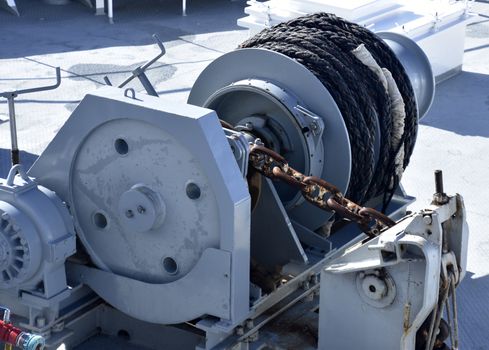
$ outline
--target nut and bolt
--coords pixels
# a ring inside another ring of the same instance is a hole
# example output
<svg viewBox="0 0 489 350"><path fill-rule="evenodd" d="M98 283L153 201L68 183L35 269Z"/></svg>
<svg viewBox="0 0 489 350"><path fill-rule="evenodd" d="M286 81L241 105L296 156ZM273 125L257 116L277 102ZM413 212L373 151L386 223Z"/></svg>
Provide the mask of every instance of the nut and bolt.
<svg viewBox="0 0 489 350"><path fill-rule="evenodd" d="M238 328L237 326L235 330L236 334L236 335L240 336L244 335L244 327L242 326L238 326Z"/></svg>
<svg viewBox="0 0 489 350"><path fill-rule="evenodd" d="M40 316L38 317L37 317L35 321L36 323L36 327L41 328L45 327L46 323L46 321L45 317L41 316Z"/></svg>
<svg viewBox="0 0 489 350"><path fill-rule="evenodd" d="M252 319L248 319L246 322L246 326L248 329L252 329L254 326L254 321Z"/></svg>
<svg viewBox="0 0 489 350"><path fill-rule="evenodd" d="M56 333L61 332L64 328L64 322L60 322L58 323L54 325L53 324L52 331Z"/></svg>
<svg viewBox="0 0 489 350"><path fill-rule="evenodd" d="M133 210L129 209L125 212L126 217L129 218L133 218L135 215ZM138 206L137 207L137 212L140 214L144 214L146 212L146 208L140 205Z"/></svg>
<svg viewBox="0 0 489 350"><path fill-rule="evenodd" d="M448 197L444 191L443 179L443 175L441 170L436 170L434 174L435 176L435 193L433 197L433 203L438 205L442 205L448 203Z"/></svg>
<svg viewBox="0 0 489 350"><path fill-rule="evenodd" d="M259 338L259 333L257 330L256 332L252 334L247 338L247 342L254 342L258 340Z"/></svg>
<svg viewBox="0 0 489 350"><path fill-rule="evenodd" d="M427 225L431 225L432 223L432 216L430 215L424 215L423 218L423 222Z"/></svg>

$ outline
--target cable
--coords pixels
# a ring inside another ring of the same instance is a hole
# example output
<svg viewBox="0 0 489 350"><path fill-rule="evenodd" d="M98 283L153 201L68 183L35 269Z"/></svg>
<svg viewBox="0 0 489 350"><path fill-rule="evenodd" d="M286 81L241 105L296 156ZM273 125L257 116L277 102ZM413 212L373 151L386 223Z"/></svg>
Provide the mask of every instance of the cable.
<svg viewBox="0 0 489 350"><path fill-rule="evenodd" d="M385 201L389 201L400 180L395 173L395 158L399 150L392 146L393 125L390 98L377 75L359 60L351 52L363 43L381 67L387 69L392 73L405 103L406 116L400 146L405 147L404 168L408 164L414 145L417 128L417 110L412 87L403 67L395 55L383 41L367 29L330 14L318 13L312 15L301 17L265 30L241 44L241 48L262 48L275 51L294 59L306 67L318 78L331 94L342 114L349 134L352 154L352 172L347 196L356 202L364 203L373 197L385 193ZM378 119L381 134L379 159L376 165L374 160L375 128Z"/></svg>

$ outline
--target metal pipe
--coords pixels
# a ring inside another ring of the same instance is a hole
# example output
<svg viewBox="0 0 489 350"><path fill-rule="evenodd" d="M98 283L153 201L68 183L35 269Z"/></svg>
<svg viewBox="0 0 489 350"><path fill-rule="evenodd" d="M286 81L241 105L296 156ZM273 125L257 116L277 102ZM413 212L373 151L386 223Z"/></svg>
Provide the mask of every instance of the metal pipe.
<svg viewBox="0 0 489 350"><path fill-rule="evenodd" d="M111 24L115 23L113 21L113 0L107 0L108 14L109 23Z"/></svg>
<svg viewBox="0 0 489 350"><path fill-rule="evenodd" d="M16 118L15 114L15 110L14 99L15 95L12 95L7 98L8 102L9 114L10 134L11 142L11 155L12 165L20 164L19 163L20 160L19 157L18 140L17 135Z"/></svg>
<svg viewBox="0 0 489 350"><path fill-rule="evenodd" d="M9 116L10 131L11 141L11 150L12 166L20 163L20 154L18 146L17 129L16 124L16 120L14 100L18 95L30 93L50 90L55 89L60 86L61 82L61 78L60 67L56 67L56 83L52 85L33 88L19 90L13 91L1 92L0 97L6 98L8 102Z"/></svg>
<svg viewBox="0 0 489 350"><path fill-rule="evenodd" d="M435 190L437 194L444 194L443 175L441 170L436 170L434 174L435 174Z"/></svg>

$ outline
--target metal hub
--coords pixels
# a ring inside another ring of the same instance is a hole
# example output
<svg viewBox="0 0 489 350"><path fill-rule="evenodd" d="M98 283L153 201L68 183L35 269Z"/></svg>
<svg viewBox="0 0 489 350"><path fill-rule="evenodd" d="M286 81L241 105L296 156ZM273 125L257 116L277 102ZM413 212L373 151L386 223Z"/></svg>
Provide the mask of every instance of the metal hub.
<svg viewBox="0 0 489 350"><path fill-rule="evenodd" d="M362 300L374 307L379 308L383 308L392 304L396 296L396 286L394 281L384 270L382 273L376 269L375 271L365 272L361 272L357 275L356 280L357 290Z"/></svg>
<svg viewBox="0 0 489 350"><path fill-rule="evenodd" d="M148 187L143 185L135 185L129 190L123 193L119 202L119 218L122 223L133 230L141 233L156 229L161 226L164 220L166 212L165 204L159 195Z"/></svg>
<svg viewBox="0 0 489 350"><path fill-rule="evenodd" d="M349 182L351 166L350 144L347 130L341 114L331 95L321 82L304 66L284 55L266 49L242 49L225 54L211 63L201 74L193 86L188 102L195 105L208 107L216 110L220 118L232 123L245 122L247 118L255 118L260 115L269 124L279 124L286 134L285 138L275 131L276 138L291 142L293 153L288 157L292 166L336 184L341 191L345 192ZM297 196L297 192L284 194L285 189L281 191L281 199L287 207L288 214L295 221L311 229L316 229L325 223L332 214L316 208ZM311 123L316 115L325 126L319 140L314 138L315 129ZM311 125L306 129L304 123ZM313 143L315 151L311 152Z"/></svg>
<svg viewBox="0 0 489 350"><path fill-rule="evenodd" d="M323 150L321 136L324 126L322 120L318 117L308 117L299 107L305 104L289 92L270 82L254 79L249 79L234 83L219 90L205 101L204 107L215 110L221 119L238 128L248 131L256 137L260 138L265 145L287 158L293 167L308 175L321 176L323 165ZM288 208L293 208L303 202L302 196L294 189L287 185L276 184L277 190L282 200ZM241 108L235 108L238 104Z"/></svg>

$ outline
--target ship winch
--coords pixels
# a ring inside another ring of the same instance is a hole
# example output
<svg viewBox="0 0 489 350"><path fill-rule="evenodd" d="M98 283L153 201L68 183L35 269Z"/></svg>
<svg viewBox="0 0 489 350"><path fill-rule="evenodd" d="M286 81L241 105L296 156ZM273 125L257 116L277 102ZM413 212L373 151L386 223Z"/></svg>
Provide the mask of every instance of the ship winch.
<svg viewBox="0 0 489 350"><path fill-rule="evenodd" d="M94 318L94 327L112 334L132 334L138 342L201 349L221 348L246 349L255 341L258 330L303 299L317 300L320 289L319 348L324 349L349 349L360 345L361 315L373 315L372 323L395 325L400 332L392 332L388 348L419 349L438 341L442 323L438 295L440 278L459 284L465 270L467 236L462 199L437 191L437 199L427 211L406 215L406 207L412 200L399 185L415 144L418 121L427 113L434 96L434 80L428 58L412 40L394 33L373 34L369 30L323 12L297 19L266 30L211 63L196 80L186 105L159 100L141 69L137 74L150 94L137 93L132 89L105 87L87 94L27 174L20 165L13 167L8 179L0 183L0 298L28 329L46 335L49 350L61 344L74 345L94 332L86 326L86 317ZM150 340L141 335L154 324L161 325ZM413 295L404 279L408 276L419 287ZM370 339L363 348L380 349L382 344Z"/></svg>

